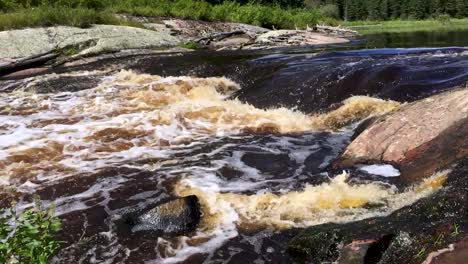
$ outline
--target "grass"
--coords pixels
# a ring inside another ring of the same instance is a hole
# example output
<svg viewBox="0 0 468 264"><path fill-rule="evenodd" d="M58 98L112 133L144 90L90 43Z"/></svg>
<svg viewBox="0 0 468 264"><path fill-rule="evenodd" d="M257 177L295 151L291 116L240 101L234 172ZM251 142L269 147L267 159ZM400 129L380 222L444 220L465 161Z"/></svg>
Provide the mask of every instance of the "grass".
<svg viewBox="0 0 468 264"><path fill-rule="evenodd" d="M138 27L142 27L142 25L138 23L120 19L109 13L86 8L49 7L43 6L25 9L19 9L12 12L4 13L0 14L0 30L18 29L30 27L43 27L59 25L65 25L84 28L89 27L93 24L100 24L121 25Z"/></svg>
<svg viewBox="0 0 468 264"><path fill-rule="evenodd" d="M421 31L441 31L468 30L468 19L450 19L446 20L434 19L428 20L412 21L404 20L382 21L363 21L343 22L342 25L347 26L365 35L369 34L388 33L420 32Z"/></svg>
<svg viewBox="0 0 468 264"><path fill-rule="evenodd" d="M195 42L188 42L184 43L178 46L182 47L180 48L192 49L194 50L198 48L198 44Z"/></svg>
<svg viewBox="0 0 468 264"><path fill-rule="evenodd" d="M320 23L331 25L336 25L340 24L334 19L320 13L318 9L284 8L273 5L263 5L253 2L243 5L233 2L224 2L213 6L204 0L0 0L0 30L17 29L32 27L39 27L61 25L80 27L88 27L94 24L124 25L138 27L143 27L143 25L117 17L116 14L128 14L140 16L174 17L210 21L237 22L277 29L303 28ZM398 20L388 21L364 21L342 22L342 25L351 27L362 34L392 33L439 30L457 30L468 29L468 19L452 19L444 14L435 19L419 21Z"/></svg>
<svg viewBox="0 0 468 264"><path fill-rule="evenodd" d="M0 211L0 263L29 263L46 264L59 248L61 243L55 240L55 235L60 229L60 220L54 216L54 208L50 207L44 211L37 202L36 208L23 211L21 214L17 215L13 209L10 209L10 214L5 214Z"/></svg>
<svg viewBox="0 0 468 264"><path fill-rule="evenodd" d="M77 2L79 0L63 0L69 4L57 2L46 4L38 4L34 6L19 4L22 0L8 0L14 2L7 7L3 7L3 13L0 13L0 30L14 29L60 25L65 25L79 27L87 27L93 24L105 24L139 26L115 16L115 14L123 13L140 16L149 16L172 17L210 21L238 22L270 28L301 28L314 25L319 21L321 17L318 11L294 8L285 9L278 6L269 6L252 3L242 5L232 2L224 2L215 6L201 0L106 0L102 1L92 0Z"/></svg>

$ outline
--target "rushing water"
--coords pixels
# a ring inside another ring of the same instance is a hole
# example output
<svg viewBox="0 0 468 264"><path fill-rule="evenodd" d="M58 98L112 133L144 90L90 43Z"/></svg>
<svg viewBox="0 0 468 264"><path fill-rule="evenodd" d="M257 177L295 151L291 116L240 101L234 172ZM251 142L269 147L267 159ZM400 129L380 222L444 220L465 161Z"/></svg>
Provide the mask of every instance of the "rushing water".
<svg viewBox="0 0 468 264"><path fill-rule="evenodd" d="M170 57L137 57L125 60L124 66L118 61L89 65L87 71L78 67L65 69L60 73L15 80L3 80L0 99L0 184L16 187L20 195L19 208L31 206L33 192L46 203L54 201L57 214L62 218L64 231L60 236L68 243L55 260L59 264L68 261L83 263L165 263L184 262L189 263L288 262L285 245L297 228L328 222L344 222L388 214L434 192L443 178L441 174L414 186L398 186L398 171L389 166L370 166L352 169L347 173L333 171L329 166L350 140L357 123L365 118L398 109L401 103L412 101L465 83L468 79L468 50L463 48L443 49L392 49L333 51L315 53L263 55L227 54L221 58L204 53ZM176 237L127 232L119 223L120 216L126 211L149 208L169 198L196 193L204 209L202 223L195 233ZM111 64L127 70L112 69Z"/></svg>

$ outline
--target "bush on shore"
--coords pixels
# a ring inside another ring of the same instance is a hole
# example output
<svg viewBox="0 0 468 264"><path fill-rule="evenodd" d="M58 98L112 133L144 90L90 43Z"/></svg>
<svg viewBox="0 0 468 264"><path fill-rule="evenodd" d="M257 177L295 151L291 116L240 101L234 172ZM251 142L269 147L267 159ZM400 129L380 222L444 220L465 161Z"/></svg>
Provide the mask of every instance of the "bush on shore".
<svg viewBox="0 0 468 264"><path fill-rule="evenodd" d="M60 220L54 216L54 207L43 209L38 202L35 207L24 211L18 215L14 209L10 209L10 213L5 213L0 208L0 263L31 263L46 264L50 258L54 255L59 248L61 243L55 240L55 236L60 229Z"/></svg>
<svg viewBox="0 0 468 264"><path fill-rule="evenodd" d="M229 1L214 5L202 0L0 0L0 30L30 27L37 27L57 25L64 25L86 27L92 24L108 24L125 25L129 23L115 17L115 13L126 13L134 15L172 17L212 21L238 22L273 28L289 28L311 26L317 23L320 18L319 12L313 9L292 8L285 8L278 5L267 5L251 2L244 4Z"/></svg>

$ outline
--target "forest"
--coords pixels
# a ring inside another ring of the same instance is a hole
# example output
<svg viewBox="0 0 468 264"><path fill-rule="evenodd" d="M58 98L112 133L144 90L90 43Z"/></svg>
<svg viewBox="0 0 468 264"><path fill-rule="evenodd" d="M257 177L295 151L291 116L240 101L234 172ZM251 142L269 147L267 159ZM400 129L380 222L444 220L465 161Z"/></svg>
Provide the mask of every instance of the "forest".
<svg viewBox="0 0 468 264"><path fill-rule="evenodd" d="M447 15L456 18L463 18L468 16L468 1L464 0L306 0L304 5L310 7L315 7L320 6L327 9L329 16L347 21L360 20L380 20L407 19L416 20L434 18L443 15Z"/></svg>

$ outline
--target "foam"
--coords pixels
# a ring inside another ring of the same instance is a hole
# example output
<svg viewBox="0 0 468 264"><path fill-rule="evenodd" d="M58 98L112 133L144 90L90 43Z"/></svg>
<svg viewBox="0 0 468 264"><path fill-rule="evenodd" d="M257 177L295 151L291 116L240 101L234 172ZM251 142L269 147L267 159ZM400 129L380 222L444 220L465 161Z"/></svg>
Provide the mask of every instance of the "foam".
<svg viewBox="0 0 468 264"><path fill-rule="evenodd" d="M284 108L263 110L235 99L226 99L234 92L240 89L237 84L225 78L162 77L126 71L122 71L114 75L103 78L101 83L96 88L75 92L68 92L56 94L37 94L33 92L18 91L0 94L0 109L15 116L0 116L0 125L5 131L0 136L0 167L4 172L2 178L10 179L12 183L37 176L43 179L57 179L62 174L67 176L74 173L95 171L110 164L122 163L139 158L163 158L168 156L167 150L179 145L187 145L207 137L236 135L243 132L279 134L338 129L354 121L373 115L385 113L398 108L398 103L365 97L356 97L346 100L341 108L323 115L310 115ZM306 157L297 153L295 159L301 160ZM57 78L56 75L43 78ZM93 74L85 72L81 75Z"/></svg>
<svg viewBox="0 0 468 264"><path fill-rule="evenodd" d="M395 177L400 176L400 171L391 165L387 164L375 164L373 165L363 166L359 169L368 173L385 177Z"/></svg>

